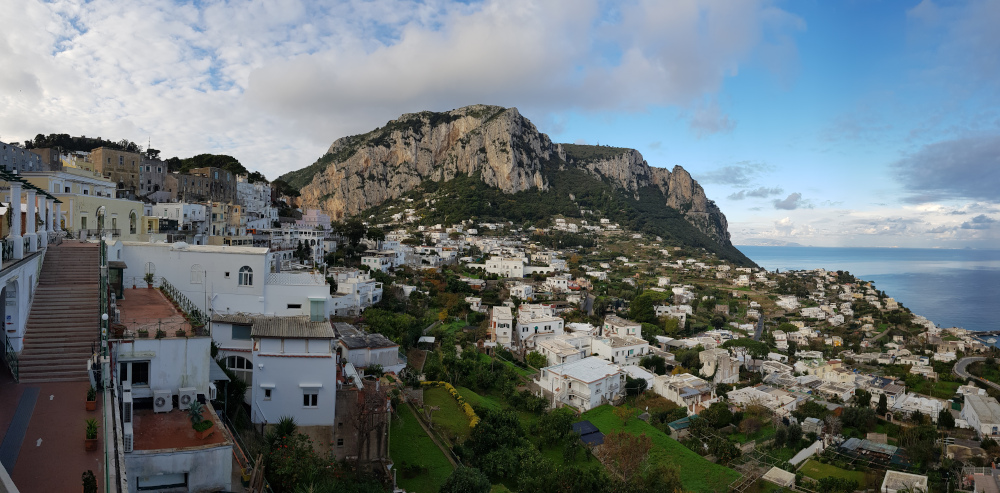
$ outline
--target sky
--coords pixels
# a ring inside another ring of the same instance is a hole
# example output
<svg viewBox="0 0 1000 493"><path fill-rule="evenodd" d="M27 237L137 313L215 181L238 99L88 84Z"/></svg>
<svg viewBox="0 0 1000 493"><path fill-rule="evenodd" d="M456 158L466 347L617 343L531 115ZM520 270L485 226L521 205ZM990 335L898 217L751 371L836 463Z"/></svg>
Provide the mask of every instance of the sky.
<svg viewBox="0 0 1000 493"><path fill-rule="evenodd" d="M637 148L651 166L688 169L727 216L734 244L956 248L1000 248L1000 15L1000 1L892 1L640 0L328 1L60 1L0 0L0 11L12 13L0 34L0 141L21 142L40 133L64 133L149 144L167 157L207 153L228 154L270 178L315 162L336 138L366 132L404 113L426 110L443 111L478 103L515 107L555 141Z"/></svg>

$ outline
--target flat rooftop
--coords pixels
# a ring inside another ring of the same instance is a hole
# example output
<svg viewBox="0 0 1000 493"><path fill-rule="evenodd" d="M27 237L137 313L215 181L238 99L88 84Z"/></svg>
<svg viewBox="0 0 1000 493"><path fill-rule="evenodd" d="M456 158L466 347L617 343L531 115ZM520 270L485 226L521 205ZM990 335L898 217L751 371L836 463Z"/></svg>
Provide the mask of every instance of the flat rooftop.
<svg viewBox="0 0 1000 493"><path fill-rule="evenodd" d="M149 333L148 338L154 338L158 329L165 330L167 339L176 337L176 330L181 329L185 330L188 336L192 335L192 328L180 310L176 308L160 289L141 288L129 289L124 289L124 297L115 301L121 313L120 321L131 335L135 335L138 330L145 330Z"/></svg>
<svg viewBox="0 0 1000 493"><path fill-rule="evenodd" d="M216 414L210 403L206 403L203 412L203 416L214 421L212 433L204 439L197 439L186 411L175 408L171 412L161 413L156 413L151 409L135 409L133 415L134 450L148 450L183 449L197 447L212 447L231 443L228 438L223 425Z"/></svg>

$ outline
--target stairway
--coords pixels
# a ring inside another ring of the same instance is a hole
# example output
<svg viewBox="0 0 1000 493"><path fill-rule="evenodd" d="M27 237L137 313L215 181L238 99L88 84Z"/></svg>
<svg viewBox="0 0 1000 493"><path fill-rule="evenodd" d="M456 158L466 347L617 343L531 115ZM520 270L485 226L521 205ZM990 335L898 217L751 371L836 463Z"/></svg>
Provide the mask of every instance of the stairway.
<svg viewBox="0 0 1000 493"><path fill-rule="evenodd" d="M99 341L99 245L68 242L62 245L48 247L30 310L25 331L24 348L19 357L20 383L75 381L85 381L89 379L86 367L87 360L92 354L93 345Z"/></svg>

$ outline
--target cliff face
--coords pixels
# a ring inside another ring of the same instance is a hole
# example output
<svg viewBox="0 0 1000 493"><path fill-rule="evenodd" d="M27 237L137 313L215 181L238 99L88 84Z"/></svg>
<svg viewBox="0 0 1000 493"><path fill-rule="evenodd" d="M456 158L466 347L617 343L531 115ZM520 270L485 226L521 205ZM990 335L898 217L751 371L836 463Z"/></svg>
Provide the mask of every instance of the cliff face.
<svg viewBox="0 0 1000 493"><path fill-rule="evenodd" d="M367 134L341 138L333 143L324 157L308 168L281 177L301 190L303 207L320 209L339 220L398 197L415 188L424 180L447 181L459 174L479 176L484 183L508 193L534 189L548 190L549 184L545 171L554 167L579 167L596 177L624 190L637 199L642 189L651 186L658 188L668 200L662 205L679 210L692 225L721 245L730 243L726 219L716 205L705 196L704 189L679 165L672 170L649 167L638 151L631 149L555 144L514 108L475 105L443 113L424 112L404 115Z"/></svg>

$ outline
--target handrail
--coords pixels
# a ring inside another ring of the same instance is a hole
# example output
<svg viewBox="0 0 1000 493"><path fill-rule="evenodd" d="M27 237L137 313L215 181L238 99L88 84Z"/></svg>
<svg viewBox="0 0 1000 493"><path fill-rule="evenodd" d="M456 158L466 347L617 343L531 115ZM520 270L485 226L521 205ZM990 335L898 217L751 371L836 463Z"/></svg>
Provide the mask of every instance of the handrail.
<svg viewBox="0 0 1000 493"><path fill-rule="evenodd" d="M4 359L7 365L10 370L15 382L19 382L19 369L18 354L14 351L9 338L4 331L3 337L4 341Z"/></svg>
<svg viewBox="0 0 1000 493"><path fill-rule="evenodd" d="M200 330L193 326L200 325L206 336L210 334L210 328L208 318L202 310L201 310L192 302L178 289L171 284L164 278L160 276L160 288L170 299L177 303L179 307L192 321L193 329Z"/></svg>

